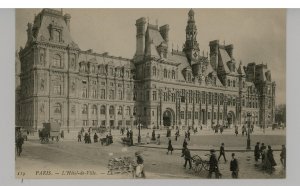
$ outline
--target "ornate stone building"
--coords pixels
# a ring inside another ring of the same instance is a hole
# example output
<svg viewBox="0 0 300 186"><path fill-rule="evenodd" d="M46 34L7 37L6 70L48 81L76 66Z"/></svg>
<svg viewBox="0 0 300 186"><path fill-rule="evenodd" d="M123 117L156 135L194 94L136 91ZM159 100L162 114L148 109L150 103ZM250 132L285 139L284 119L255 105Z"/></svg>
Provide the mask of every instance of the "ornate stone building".
<svg viewBox="0 0 300 186"><path fill-rule="evenodd" d="M263 126L274 123L275 95L275 83L271 79L271 73L265 64L248 63L245 67L234 59L233 45L221 45L218 40L209 42L210 53L206 55L202 54L197 41L197 28L195 23L193 10L189 10L183 51L174 50L169 47L169 25L158 26L147 23L145 18L141 18L136 21L136 53L132 59L111 56L106 53L99 54L90 50L82 51L72 39L70 32L70 24L71 16L52 9L43 9L35 18L33 24L28 23L27 36L27 43L19 52L21 67L20 79L21 83L17 93L16 108L16 120L18 124L27 128L37 129L41 127L43 122L59 122L62 128L76 130L81 127L104 126L133 126L139 121L146 127L178 126L182 127L196 125L210 126L219 124L232 126L244 124L248 120L247 113L251 113L251 123Z"/></svg>

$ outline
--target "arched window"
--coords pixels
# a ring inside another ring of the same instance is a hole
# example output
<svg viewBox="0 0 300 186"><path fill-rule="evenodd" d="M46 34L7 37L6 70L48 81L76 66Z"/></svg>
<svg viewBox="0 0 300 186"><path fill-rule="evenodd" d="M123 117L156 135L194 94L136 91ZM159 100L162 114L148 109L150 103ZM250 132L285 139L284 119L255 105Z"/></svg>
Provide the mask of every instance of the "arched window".
<svg viewBox="0 0 300 186"><path fill-rule="evenodd" d="M156 67L154 65L152 69L153 73L153 76L156 76Z"/></svg>
<svg viewBox="0 0 300 186"><path fill-rule="evenodd" d="M172 70L172 79L175 79L175 72L176 71Z"/></svg>
<svg viewBox="0 0 300 186"><path fill-rule="evenodd" d="M88 107L85 103L82 107L82 114L87 114L88 112Z"/></svg>
<svg viewBox="0 0 300 186"><path fill-rule="evenodd" d="M52 59L52 62L53 66L57 67L61 67L62 66L61 61L61 56L57 54L55 54Z"/></svg>
<svg viewBox="0 0 300 186"><path fill-rule="evenodd" d="M92 110L92 114L97 114L97 106L95 105L93 105Z"/></svg>
<svg viewBox="0 0 300 186"><path fill-rule="evenodd" d="M55 103L54 108L54 113L61 114L61 104L59 103Z"/></svg>
<svg viewBox="0 0 300 186"><path fill-rule="evenodd" d="M100 113L101 115L105 115L106 113L106 109L105 105L102 105L100 109Z"/></svg>
<svg viewBox="0 0 300 186"><path fill-rule="evenodd" d="M109 109L109 113L110 115L114 115L115 111L114 110L114 106L110 106Z"/></svg>
<svg viewBox="0 0 300 186"><path fill-rule="evenodd" d="M122 106L119 106L118 111L118 115L122 115L123 112L121 111L123 111Z"/></svg>
<svg viewBox="0 0 300 186"><path fill-rule="evenodd" d="M167 78L168 76L167 70L165 68L164 70L164 78Z"/></svg>
<svg viewBox="0 0 300 186"><path fill-rule="evenodd" d="M126 109L126 115L131 115L131 110L129 106L127 106Z"/></svg>

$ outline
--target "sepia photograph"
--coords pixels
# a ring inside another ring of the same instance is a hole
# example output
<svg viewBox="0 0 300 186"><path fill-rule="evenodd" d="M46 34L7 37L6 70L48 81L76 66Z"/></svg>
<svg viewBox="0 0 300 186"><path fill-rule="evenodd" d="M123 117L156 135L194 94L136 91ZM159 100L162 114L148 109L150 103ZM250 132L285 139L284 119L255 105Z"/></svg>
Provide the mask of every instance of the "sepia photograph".
<svg viewBox="0 0 300 186"><path fill-rule="evenodd" d="M15 158L15 178L20 179L211 179L286 179L286 130L287 126L286 117L286 9L203 9L197 8L165 9L78 9L44 8L42 9L16 9L15 18L15 127Z"/></svg>

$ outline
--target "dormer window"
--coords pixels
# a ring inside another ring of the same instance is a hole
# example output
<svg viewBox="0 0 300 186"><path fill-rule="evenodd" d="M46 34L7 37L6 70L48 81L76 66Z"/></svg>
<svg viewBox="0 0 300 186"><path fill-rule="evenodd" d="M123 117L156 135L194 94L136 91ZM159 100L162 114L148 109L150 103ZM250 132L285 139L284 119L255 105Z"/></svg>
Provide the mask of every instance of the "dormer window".
<svg viewBox="0 0 300 186"><path fill-rule="evenodd" d="M55 54L52 58L52 63L54 67L60 67L58 68L62 67L62 63L61 56L57 54Z"/></svg>
<svg viewBox="0 0 300 186"><path fill-rule="evenodd" d="M54 23L50 24L49 28L50 34L50 41L57 42L63 42L62 39L62 31L63 27L59 26L57 23L53 22Z"/></svg>

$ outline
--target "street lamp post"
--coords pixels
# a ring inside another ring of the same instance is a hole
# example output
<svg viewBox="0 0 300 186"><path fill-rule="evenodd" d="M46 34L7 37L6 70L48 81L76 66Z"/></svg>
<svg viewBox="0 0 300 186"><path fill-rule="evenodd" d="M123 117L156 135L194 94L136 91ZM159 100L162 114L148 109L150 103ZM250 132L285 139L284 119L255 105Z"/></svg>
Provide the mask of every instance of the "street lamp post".
<svg viewBox="0 0 300 186"><path fill-rule="evenodd" d="M141 137L140 133L141 121L140 120L141 116L139 116L139 120L137 121L139 121L138 126L139 133L138 134L138 142L140 145L141 141Z"/></svg>
<svg viewBox="0 0 300 186"><path fill-rule="evenodd" d="M248 126L247 141L247 148L245 149L250 150L251 149L250 144L251 140L250 142L250 120L251 116L252 116L250 112L247 113L248 120L247 124Z"/></svg>

